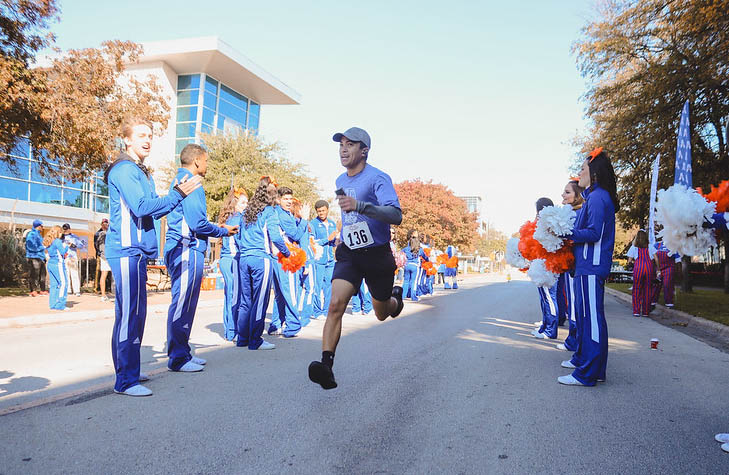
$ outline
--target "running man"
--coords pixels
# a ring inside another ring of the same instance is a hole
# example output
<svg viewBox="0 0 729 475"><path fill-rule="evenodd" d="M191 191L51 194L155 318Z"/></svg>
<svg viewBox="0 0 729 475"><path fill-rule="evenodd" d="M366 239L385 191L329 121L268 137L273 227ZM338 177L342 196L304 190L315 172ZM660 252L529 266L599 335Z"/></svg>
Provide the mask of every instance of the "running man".
<svg viewBox="0 0 729 475"><path fill-rule="evenodd" d="M401 286L393 286L396 267L393 255L390 249L390 224L399 225L403 219L398 197L389 175L366 163L372 141L366 131L353 126L345 132L335 134L332 139L339 144L340 163L347 169L336 181L338 203L342 211L341 245L336 249L336 263L333 271L331 297L327 319L323 330L321 362L313 361L309 366L309 379L327 389L338 387L332 370L336 348L341 335L342 317L351 298L359 288L363 279L370 290L374 310L378 320L383 321L389 316L396 317L401 313L403 307Z"/></svg>

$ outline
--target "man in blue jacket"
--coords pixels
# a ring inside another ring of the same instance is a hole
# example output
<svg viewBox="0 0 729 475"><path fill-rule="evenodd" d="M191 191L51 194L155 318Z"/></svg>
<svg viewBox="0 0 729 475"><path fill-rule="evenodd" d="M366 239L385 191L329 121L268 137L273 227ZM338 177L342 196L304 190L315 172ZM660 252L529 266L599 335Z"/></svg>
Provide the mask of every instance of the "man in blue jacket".
<svg viewBox="0 0 729 475"><path fill-rule="evenodd" d="M172 284L171 292L172 300L168 312L167 330L168 338L168 368L173 371L188 372L202 371L207 360L191 356L189 339L201 288L205 253L207 249L208 237L222 237L237 234L238 226L223 225L218 226L208 221L204 188L198 188L190 194L188 198L175 206L169 214L164 253L165 264L170 275ZM207 169L207 152L200 145L188 144L182 150L180 156L181 167L172 183L171 193L179 183L194 177L204 177Z"/></svg>
<svg viewBox="0 0 729 475"><path fill-rule="evenodd" d="M200 177L194 177L174 187L166 197L159 197L156 192L154 182L143 162L150 154L152 139L152 126L150 122L133 116L122 123L121 131L126 150L106 169L104 178L109 187L110 211L110 225L106 240L106 256L112 270L116 288L115 317L112 338L112 356L116 374L114 392L131 396L150 396L152 391L139 383L147 378L140 374L140 349L146 317L147 303L146 299L147 259L157 258L158 248L154 219L166 215L182 200L200 186Z"/></svg>
<svg viewBox="0 0 729 475"><path fill-rule="evenodd" d="M43 238L41 234L43 227L42 222L37 219L32 222L33 229L28 234L25 241L26 255L30 269L30 279L29 283L30 291L30 296L34 297L40 294L46 294L45 285L45 277L46 273L45 264L45 248L43 244ZM38 291L35 290L37 285Z"/></svg>
<svg viewBox="0 0 729 475"><path fill-rule="evenodd" d="M331 296L331 283L335 260L334 259L334 250L337 233L336 223L332 220L328 218L329 206L328 202L324 200L320 200L315 203L315 209L317 217L311 221L311 229L314 237L315 243L323 247L323 252L321 257L315 261L315 273L314 312L312 318L315 319L321 316L326 316L328 309Z"/></svg>

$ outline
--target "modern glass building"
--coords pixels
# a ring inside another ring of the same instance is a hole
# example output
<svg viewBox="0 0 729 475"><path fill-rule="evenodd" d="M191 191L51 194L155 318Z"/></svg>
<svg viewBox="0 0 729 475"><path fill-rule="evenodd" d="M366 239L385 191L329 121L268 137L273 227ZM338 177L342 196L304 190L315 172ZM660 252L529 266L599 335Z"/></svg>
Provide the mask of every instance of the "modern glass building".
<svg viewBox="0 0 729 475"><path fill-rule="evenodd" d="M276 105L299 104L300 95L217 37L206 37L143 44L144 54L137 63L127 65L124 74L131 77L145 78L151 76L156 78L169 102L171 115L165 133L154 137L151 156L144 162L154 170L158 194L166 194L166 190L160 187L163 170L179 159L179 154L184 145L193 142L200 143L201 133L258 133L262 105ZM57 224L69 223L74 231L81 235L92 233L109 210L108 190L103 181L103 170L81 182L66 181L58 176L49 177L40 175L38 158L42 152L24 141L11 153L17 165L13 168L0 156L0 223L12 223L29 228L34 219L41 219L46 227Z"/></svg>

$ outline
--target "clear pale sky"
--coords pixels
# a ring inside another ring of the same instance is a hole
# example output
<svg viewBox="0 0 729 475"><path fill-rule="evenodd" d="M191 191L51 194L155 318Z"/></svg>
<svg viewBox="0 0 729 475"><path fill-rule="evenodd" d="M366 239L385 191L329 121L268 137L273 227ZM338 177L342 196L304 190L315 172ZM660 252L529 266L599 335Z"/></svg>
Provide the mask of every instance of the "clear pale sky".
<svg viewBox="0 0 729 475"><path fill-rule="evenodd" d="M216 35L303 95L301 106L263 106L260 133L266 140L283 142L289 158L306 164L327 197L333 195L334 180L342 171L332 134L354 125L367 129L373 139L369 163L388 172L395 182L416 178L445 184L458 195L482 195L482 215L496 228L510 234L535 214L534 202L542 195L558 200L576 154L568 141L585 127L581 97L586 88L569 48L593 14L591 1L578 0L550 1L368 1L364 2L326 1L152 1L104 2L81 0L61 0L61 20L51 28L61 49L97 46L106 39L127 39L139 42Z"/></svg>

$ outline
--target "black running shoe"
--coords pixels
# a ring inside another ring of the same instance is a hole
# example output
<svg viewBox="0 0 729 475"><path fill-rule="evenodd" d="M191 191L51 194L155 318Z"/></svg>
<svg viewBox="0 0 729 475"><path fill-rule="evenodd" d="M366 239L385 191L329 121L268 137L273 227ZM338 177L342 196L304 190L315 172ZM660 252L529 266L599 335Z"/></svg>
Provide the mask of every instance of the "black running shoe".
<svg viewBox="0 0 729 475"><path fill-rule="evenodd" d="M334 378L333 372L331 368L325 364L319 361L314 361L310 363L308 370L309 372L309 377L311 381L321 385L322 388L326 390L336 388L337 384Z"/></svg>
<svg viewBox="0 0 729 475"><path fill-rule="evenodd" d="M392 315L393 318L397 317L403 309L404 305L402 295L403 297L403 290L401 286L393 286L392 292L391 296L397 299L398 305L396 311Z"/></svg>

